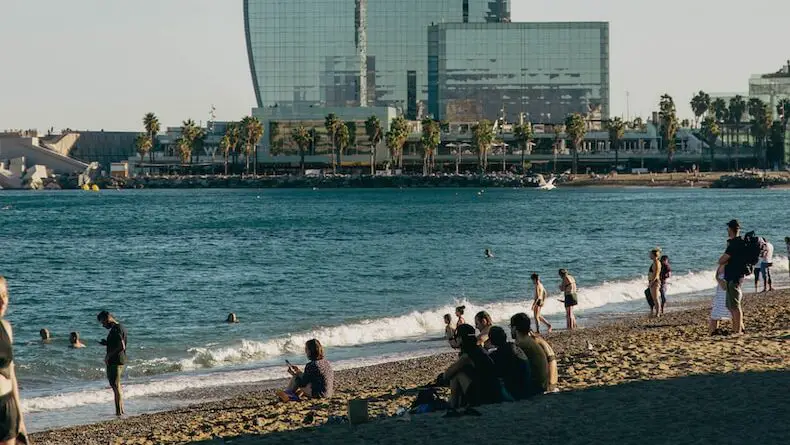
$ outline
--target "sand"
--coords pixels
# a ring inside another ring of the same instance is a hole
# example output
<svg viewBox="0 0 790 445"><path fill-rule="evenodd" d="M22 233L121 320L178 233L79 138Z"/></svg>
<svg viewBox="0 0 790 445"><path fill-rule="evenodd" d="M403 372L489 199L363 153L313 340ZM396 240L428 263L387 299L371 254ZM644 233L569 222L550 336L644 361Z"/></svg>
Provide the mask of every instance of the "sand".
<svg viewBox="0 0 790 445"><path fill-rule="evenodd" d="M548 337L558 354L561 393L521 402L482 407L482 416L444 419L438 414L392 417L400 407L409 407L414 395L400 394L396 388L415 386L430 381L453 360L453 353L345 371L337 373L337 397L329 401L282 404L274 402L271 390L251 389L249 393L218 402L206 403L178 410L34 434L34 443L73 444L166 444L180 443L235 444L304 443L327 444L428 442L436 444L482 441L493 444L521 442L550 443L634 443L647 444L680 443L787 443L790 427L784 419L790 417L790 291L783 291L746 297L746 335L710 337L707 332L708 306L673 312L658 320L643 317L614 320L603 325L571 333L559 332ZM359 426L323 425L330 415L345 415L347 401L354 398L369 398L372 422Z"/></svg>

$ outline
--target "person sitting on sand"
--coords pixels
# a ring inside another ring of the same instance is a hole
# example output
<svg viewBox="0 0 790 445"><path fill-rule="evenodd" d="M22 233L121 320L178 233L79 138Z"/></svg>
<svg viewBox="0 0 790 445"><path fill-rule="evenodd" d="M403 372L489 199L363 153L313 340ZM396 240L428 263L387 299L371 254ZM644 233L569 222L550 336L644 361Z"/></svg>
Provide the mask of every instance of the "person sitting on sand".
<svg viewBox="0 0 790 445"><path fill-rule="evenodd" d="M238 318L235 313L229 313L226 320L226 323L232 324L233 323L237 323L239 322Z"/></svg>
<svg viewBox="0 0 790 445"><path fill-rule="evenodd" d="M52 339L50 332L46 328L42 328L39 333L42 343L47 344L51 343Z"/></svg>
<svg viewBox="0 0 790 445"><path fill-rule="evenodd" d="M663 314L664 309L666 304L666 300L668 281L671 277L671 267L669 261L668 255L662 255L660 258L661 267L660 280L660 289L659 287L661 302L661 313Z"/></svg>
<svg viewBox="0 0 790 445"><path fill-rule="evenodd" d="M460 352L458 360L437 377L436 384L440 386L450 386L451 394L449 403L452 410L463 407L471 407L484 404L497 403L501 402L501 385L497 376L493 361L478 344L475 328L470 325L462 324L456 328L456 338L460 345ZM477 414L473 410L468 414Z"/></svg>
<svg viewBox="0 0 790 445"><path fill-rule="evenodd" d="M726 320L731 320L730 313L726 306L726 299L727 283L724 274L724 266L720 265L715 274L717 285L712 304L709 327L710 335L722 335L723 333L720 328L720 322Z"/></svg>
<svg viewBox="0 0 790 445"><path fill-rule="evenodd" d="M663 313L663 306L660 300L660 288L661 264L659 260L661 253L660 249L655 248L650 251L649 256L651 263L648 276L648 285L653 303L651 307L651 316L660 317Z"/></svg>
<svg viewBox="0 0 790 445"><path fill-rule="evenodd" d="M573 313L574 306L578 305L577 290L577 286L575 278L571 275L570 275L566 269L559 269L559 275L562 281L559 287L564 295L564 300L561 300L564 304L566 311L566 326L569 331L577 327L575 315Z"/></svg>
<svg viewBox="0 0 790 445"><path fill-rule="evenodd" d="M277 395L283 402L322 398L332 398L334 391L334 374L329 361L325 359L323 345L316 339L310 339L305 344L305 353L309 361L305 366L304 372L295 366L288 363L288 373L293 377L285 391L277 391Z"/></svg>
<svg viewBox="0 0 790 445"><path fill-rule="evenodd" d="M532 309L536 322L536 332L540 334L539 328L542 321L547 327L550 334L552 331L552 326L541 314L541 310L545 303L547 295L547 291L541 282L538 273L532 273L531 278L535 288L533 304L532 305Z"/></svg>
<svg viewBox="0 0 790 445"><path fill-rule="evenodd" d="M76 349L83 348L86 346L80 341L80 337L78 332L71 332L69 338L70 347Z"/></svg>
<svg viewBox="0 0 790 445"><path fill-rule="evenodd" d="M475 326L479 332L478 339L478 344L487 350L493 347L489 340L489 331L493 324L490 315L484 311L479 311L475 316Z"/></svg>
<svg viewBox="0 0 790 445"><path fill-rule="evenodd" d="M445 329L445 338L448 342L452 348L457 349L458 345L455 339L455 328L452 324L452 319L450 313L444 315Z"/></svg>
<svg viewBox="0 0 790 445"><path fill-rule="evenodd" d="M465 310L465 306L462 305L455 308L455 314L457 318L456 327L465 324L465 320L463 316Z"/></svg>
<svg viewBox="0 0 790 445"><path fill-rule="evenodd" d="M532 382L530 394L541 394L555 391L558 379L556 359L556 355L551 347L545 340L531 332L531 321L526 313L518 313L511 317L510 323L511 335L515 342L524 352L529 362Z"/></svg>
<svg viewBox="0 0 790 445"><path fill-rule="evenodd" d="M489 354L495 365L497 375L503 383L505 389L512 399L516 400L520 400L530 396L531 382L530 368L528 360L522 349L512 343L508 342L508 338L504 329L498 326L493 326L489 332L489 337L493 345L497 348Z"/></svg>

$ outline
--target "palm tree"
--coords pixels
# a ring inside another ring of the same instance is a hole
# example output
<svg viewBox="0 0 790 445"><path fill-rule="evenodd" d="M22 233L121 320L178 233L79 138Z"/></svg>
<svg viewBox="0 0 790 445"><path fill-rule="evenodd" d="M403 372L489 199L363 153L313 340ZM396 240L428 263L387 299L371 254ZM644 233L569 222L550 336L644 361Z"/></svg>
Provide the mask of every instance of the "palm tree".
<svg viewBox="0 0 790 445"><path fill-rule="evenodd" d="M383 137L381 123L377 116L371 115L365 122L365 129L370 145L370 158L371 176L375 175L376 159L376 155L377 147L380 143Z"/></svg>
<svg viewBox="0 0 790 445"><path fill-rule="evenodd" d="M292 138L297 145L299 151L300 161L300 174L304 177L305 171L305 153L310 147L313 142L312 133L303 126L301 125L293 129L291 133Z"/></svg>
<svg viewBox="0 0 790 445"><path fill-rule="evenodd" d="M421 144L423 151L423 175L428 176L432 171L434 153L441 142L440 128L438 122L430 118L426 118L422 120L422 131Z"/></svg>
<svg viewBox="0 0 790 445"><path fill-rule="evenodd" d="M748 103L748 111L751 117L750 126L751 133L754 138L754 143L755 157L759 158L759 162L762 168L766 168L767 158L767 150L765 142L770 133L772 122L772 115L768 105L758 98L751 98Z"/></svg>
<svg viewBox="0 0 790 445"><path fill-rule="evenodd" d="M140 156L141 163L142 163L146 154L149 153L153 145L151 140L147 134L139 134L135 140L135 147L137 152Z"/></svg>
<svg viewBox="0 0 790 445"><path fill-rule="evenodd" d="M710 171L714 171L715 161L715 145L720 133L720 130L715 118L711 116L706 116L703 121L700 132L709 146L711 161Z"/></svg>
<svg viewBox="0 0 790 445"><path fill-rule="evenodd" d="M207 132L202 128L198 127L194 134L194 138L193 142L194 150L197 154L197 162L200 162L200 154L203 150L205 146L206 142Z"/></svg>
<svg viewBox="0 0 790 445"><path fill-rule="evenodd" d="M487 167L487 158L490 147L494 140L494 134L492 122L484 119L479 122L472 127L472 144L478 155L478 163L481 173L485 174Z"/></svg>
<svg viewBox="0 0 790 445"><path fill-rule="evenodd" d="M234 122L229 124L226 130L226 136L228 136L229 141L229 152L226 156L226 175L228 172L228 164L227 160L229 154L233 154L234 159L233 164L236 165L238 157L241 139L240 127L240 123Z"/></svg>
<svg viewBox="0 0 790 445"><path fill-rule="evenodd" d="M768 155L769 164L778 164L780 168L784 168L785 154L785 132L786 124L778 120L773 122L771 127L769 139L770 141L770 151ZM790 102L787 109L790 113Z"/></svg>
<svg viewBox="0 0 790 445"><path fill-rule="evenodd" d="M707 113L711 106L711 96L703 91L700 91L691 99L690 104L695 116L695 127L699 125L700 118L706 113Z"/></svg>
<svg viewBox="0 0 790 445"><path fill-rule="evenodd" d="M397 160L398 168L402 170L403 160L403 147L408 139L409 133L409 128L408 123L403 116L397 116L391 121L390 128L387 133L386 139L388 148L390 148L392 157Z"/></svg>
<svg viewBox="0 0 790 445"><path fill-rule="evenodd" d="M562 140L562 134L565 130L563 125L555 124L553 127L554 138L553 151L553 173L556 173L557 167L557 158L560 151Z"/></svg>
<svg viewBox="0 0 790 445"><path fill-rule="evenodd" d="M349 137L347 146L354 149L354 153L358 155L357 138L357 126L355 121L347 121L343 124L347 127Z"/></svg>
<svg viewBox="0 0 790 445"><path fill-rule="evenodd" d="M176 141L176 145L178 149L180 159L182 164L186 164L191 158L192 152L192 143L187 137L181 136Z"/></svg>
<svg viewBox="0 0 790 445"><path fill-rule="evenodd" d="M341 123L335 135L335 144L337 151L337 165L340 165L342 168L342 157L351 140L350 130L346 124Z"/></svg>
<svg viewBox="0 0 790 445"><path fill-rule="evenodd" d="M337 173L337 167L340 162L340 155L337 149L337 134L341 127L344 127L343 123L334 113L330 113L325 118L325 126L330 142L332 145L332 161L333 173Z"/></svg>
<svg viewBox="0 0 790 445"><path fill-rule="evenodd" d="M194 143L198 135L199 130L193 119L188 119L182 122L181 135L177 142L177 146L182 163L191 162L192 154L194 147Z"/></svg>
<svg viewBox="0 0 790 445"><path fill-rule="evenodd" d="M586 134L586 123L584 117L578 113L574 113L566 117L565 124L566 132L571 141L572 151L572 173L577 175L578 165L578 157L579 149L583 141Z"/></svg>
<svg viewBox="0 0 790 445"><path fill-rule="evenodd" d="M153 154L156 144L156 136L160 130L160 123L157 116L154 113L150 112L145 114L143 118L143 122L146 134L150 138L152 145L150 152L150 161L153 162Z"/></svg>
<svg viewBox="0 0 790 445"><path fill-rule="evenodd" d="M744 113L746 112L746 103L743 97L738 94L729 100L729 109L730 118L734 124L735 128L735 137L736 141L734 145L735 147L735 169L739 170L739 161L740 135L740 127Z"/></svg>
<svg viewBox="0 0 790 445"><path fill-rule="evenodd" d="M525 162L525 154L528 149L529 144L533 137L533 131L532 126L530 122L527 122L522 125L517 125L514 127L513 134L514 140L521 151L521 167L523 173Z"/></svg>
<svg viewBox="0 0 790 445"><path fill-rule="evenodd" d="M619 163L619 150L621 142L624 137L625 129L625 122L619 117L615 117L606 121L605 126L608 133L610 144L610 149L614 148L615 154L615 168L616 170Z"/></svg>
<svg viewBox="0 0 790 445"><path fill-rule="evenodd" d="M230 135L226 132L221 139L219 143L219 147L223 155L224 161L224 170L226 177L228 174L228 161L230 152L232 148L232 144Z"/></svg>
<svg viewBox="0 0 790 445"><path fill-rule="evenodd" d="M255 116L245 116L240 123L240 133L243 144L246 164L246 170L249 174L250 157L257 151L256 148L263 135L264 131L262 123ZM257 176L257 162L253 169L253 174Z"/></svg>
<svg viewBox="0 0 790 445"><path fill-rule="evenodd" d="M667 152L667 169L669 170L671 166L675 151L675 138L678 127L678 120L676 114L676 109L673 98L666 93L661 96L659 107L659 120L664 147Z"/></svg>

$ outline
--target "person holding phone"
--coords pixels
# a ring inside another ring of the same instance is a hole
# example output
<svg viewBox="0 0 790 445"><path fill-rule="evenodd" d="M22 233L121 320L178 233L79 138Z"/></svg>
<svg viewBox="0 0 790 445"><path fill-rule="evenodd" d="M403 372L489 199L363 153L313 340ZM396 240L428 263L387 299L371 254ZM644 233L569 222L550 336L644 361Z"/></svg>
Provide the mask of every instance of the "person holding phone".
<svg viewBox="0 0 790 445"><path fill-rule="evenodd" d="M313 398L332 398L334 390L334 375L329 361L325 359L323 347L317 339L310 339L305 344L305 354L310 361L305 365L304 371L287 360L288 372L292 377L287 388L276 392L277 396L284 402L301 400Z"/></svg>
<svg viewBox="0 0 790 445"><path fill-rule="evenodd" d="M101 311L97 316L97 320L101 323L103 327L109 330L107 339L102 339L99 343L106 346L107 350L104 361L106 366L106 371L108 380L114 395L114 399L116 412L116 417L125 414L123 404L122 396L121 379L124 367L127 361L127 333L125 328L107 311Z"/></svg>

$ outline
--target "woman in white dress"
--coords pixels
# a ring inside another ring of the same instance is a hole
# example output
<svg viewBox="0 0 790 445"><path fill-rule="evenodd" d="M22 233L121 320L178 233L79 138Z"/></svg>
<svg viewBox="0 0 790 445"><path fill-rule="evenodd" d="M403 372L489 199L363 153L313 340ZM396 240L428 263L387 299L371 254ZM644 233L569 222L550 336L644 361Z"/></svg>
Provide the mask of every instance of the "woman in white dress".
<svg viewBox="0 0 790 445"><path fill-rule="evenodd" d="M731 320L730 312L726 306L726 282L724 278L724 266L720 265L716 272L715 276L717 285L715 295L713 299L712 308L709 326L711 336L712 335L719 335L722 333L720 329L720 321Z"/></svg>

